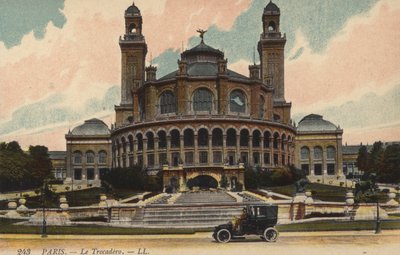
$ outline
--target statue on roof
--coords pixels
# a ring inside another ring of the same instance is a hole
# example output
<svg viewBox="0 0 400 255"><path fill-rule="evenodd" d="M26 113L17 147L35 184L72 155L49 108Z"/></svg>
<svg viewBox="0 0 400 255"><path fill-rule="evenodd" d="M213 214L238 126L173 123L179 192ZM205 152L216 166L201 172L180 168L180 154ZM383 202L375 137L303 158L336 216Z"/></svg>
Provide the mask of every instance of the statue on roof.
<svg viewBox="0 0 400 255"><path fill-rule="evenodd" d="M203 43L204 35L207 31L208 30L198 29L197 31L200 35L201 40Z"/></svg>

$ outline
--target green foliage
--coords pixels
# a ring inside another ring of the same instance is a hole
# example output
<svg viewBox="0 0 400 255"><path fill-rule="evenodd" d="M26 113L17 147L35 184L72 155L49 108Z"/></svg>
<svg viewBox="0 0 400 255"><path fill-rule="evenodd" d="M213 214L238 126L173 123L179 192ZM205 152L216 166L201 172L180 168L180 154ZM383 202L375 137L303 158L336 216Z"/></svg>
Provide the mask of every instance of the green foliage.
<svg viewBox="0 0 400 255"><path fill-rule="evenodd" d="M360 170L364 171L367 175L372 173L376 174L377 180L381 182L394 183L400 183L400 145L396 144L383 147L382 142L375 142L370 152L367 151L367 147L363 146L360 148L357 160L357 165Z"/></svg>
<svg viewBox="0 0 400 255"><path fill-rule="evenodd" d="M255 189L261 186L264 187L269 187L287 185L294 183L296 180L293 172L286 168L280 168L272 170L273 171L268 170L264 170L260 168L255 169L247 167L245 171L245 184L246 188Z"/></svg>
<svg viewBox="0 0 400 255"><path fill-rule="evenodd" d="M114 187L117 187L123 189L140 190L144 190L157 191L161 190L162 176L159 175L155 176L151 176L147 175L147 171L143 170L141 166L134 166L127 168L116 168L110 171L104 176L103 180L110 184Z"/></svg>
<svg viewBox="0 0 400 255"><path fill-rule="evenodd" d="M228 180L225 174L223 174L220 181L220 187L222 188L226 188L228 185Z"/></svg>

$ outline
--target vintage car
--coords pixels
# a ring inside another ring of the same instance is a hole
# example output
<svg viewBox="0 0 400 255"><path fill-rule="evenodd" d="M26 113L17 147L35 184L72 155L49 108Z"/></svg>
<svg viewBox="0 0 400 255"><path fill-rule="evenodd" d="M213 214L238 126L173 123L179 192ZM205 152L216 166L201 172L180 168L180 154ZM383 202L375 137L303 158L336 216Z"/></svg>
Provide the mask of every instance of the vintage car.
<svg viewBox="0 0 400 255"><path fill-rule="evenodd" d="M278 205L251 205L244 208L241 216L235 219L235 222L229 222L215 227L213 234L213 238L218 242L222 243L226 243L233 239L237 239L244 238L245 235L259 235L263 239L268 242L275 242L279 236L278 231L273 227L276 225L278 216Z"/></svg>

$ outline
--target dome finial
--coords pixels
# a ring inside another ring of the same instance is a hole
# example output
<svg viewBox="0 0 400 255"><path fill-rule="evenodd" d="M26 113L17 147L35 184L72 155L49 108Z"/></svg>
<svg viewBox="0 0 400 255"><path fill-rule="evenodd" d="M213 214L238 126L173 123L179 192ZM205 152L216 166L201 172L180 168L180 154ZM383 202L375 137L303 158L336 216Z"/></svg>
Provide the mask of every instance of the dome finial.
<svg viewBox="0 0 400 255"><path fill-rule="evenodd" d="M204 43L204 35L207 31L208 30L199 29L196 31L200 34L201 42L202 43Z"/></svg>

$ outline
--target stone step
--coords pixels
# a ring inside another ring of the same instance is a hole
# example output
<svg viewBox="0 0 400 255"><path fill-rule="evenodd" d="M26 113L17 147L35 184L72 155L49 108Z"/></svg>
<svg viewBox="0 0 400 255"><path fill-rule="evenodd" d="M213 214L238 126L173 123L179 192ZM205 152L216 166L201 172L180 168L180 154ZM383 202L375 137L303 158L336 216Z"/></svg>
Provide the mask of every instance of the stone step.
<svg viewBox="0 0 400 255"><path fill-rule="evenodd" d="M202 218L206 219L215 218L232 218L240 215L240 213L235 213L231 214L210 214L206 215L202 214L197 214L177 215L145 215L143 219L178 219L197 218Z"/></svg>

